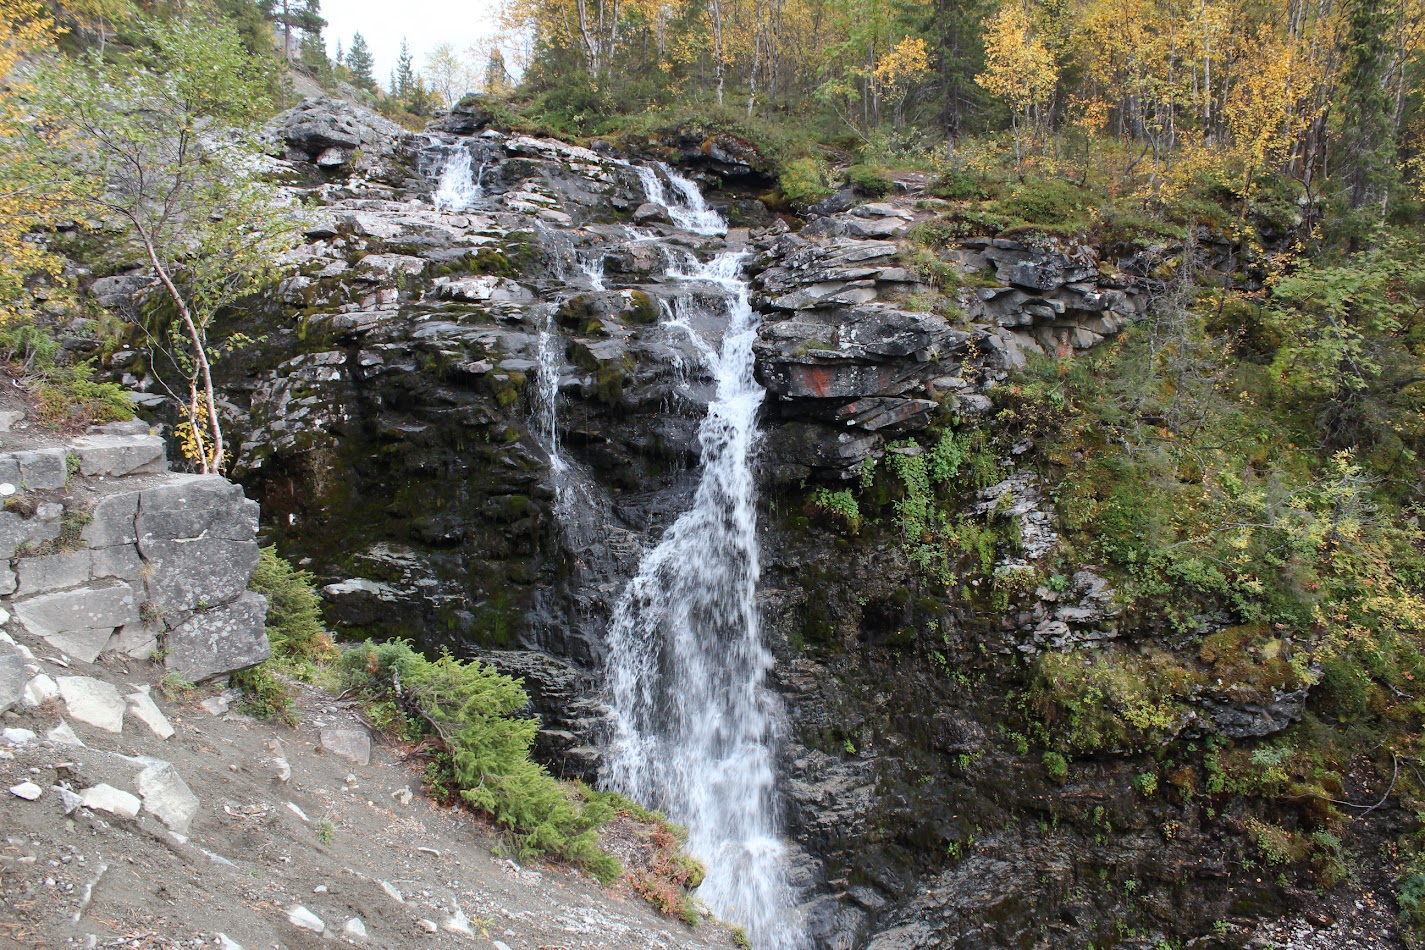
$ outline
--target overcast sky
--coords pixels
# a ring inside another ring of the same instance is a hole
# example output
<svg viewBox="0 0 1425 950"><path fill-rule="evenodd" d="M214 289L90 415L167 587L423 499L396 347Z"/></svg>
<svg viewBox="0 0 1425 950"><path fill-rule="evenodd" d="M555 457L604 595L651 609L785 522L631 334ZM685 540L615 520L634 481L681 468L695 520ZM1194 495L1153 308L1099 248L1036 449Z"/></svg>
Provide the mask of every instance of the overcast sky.
<svg viewBox="0 0 1425 950"><path fill-rule="evenodd" d="M366 40L375 58L375 78L384 88L395 68L403 36L408 39L417 70L422 70L426 52L443 42L448 42L461 52L478 38L496 33L496 0L322 0L321 13L329 25L324 32L329 54L334 55L338 39L344 50L349 49L353 33L360 32Z"/></svg>

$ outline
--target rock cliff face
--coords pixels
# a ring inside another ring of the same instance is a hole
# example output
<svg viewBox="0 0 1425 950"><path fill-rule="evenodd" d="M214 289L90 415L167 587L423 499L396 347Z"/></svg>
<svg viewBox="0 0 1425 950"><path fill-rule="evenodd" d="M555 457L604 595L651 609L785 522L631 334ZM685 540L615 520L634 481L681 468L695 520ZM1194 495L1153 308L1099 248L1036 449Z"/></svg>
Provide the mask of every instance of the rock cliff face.
<svg viewBox="0 0 1425 950"><path fill-rule="evenodd" d="M927 577L888 529L851 533L809 516L806 485L835 488L926 450L910 437L956 427L993 429L995 400L1031 352L1072 359L1144 314L1155 288L1142 261L1103 261L1090 245L960 237L937 260L959 277L928 272L903 237L937 211L912 188L883 203L837 202L797 231L760 211L760 229L700 234L659 166L558 142L494 131L478 102L466 103L429 136L399 134L350 107L310 101L277 123L279 166L294 196L317 204L281 295L233 321L232 329L263 341L224 359L222 384L242 429L235 469L285 553L323 578L330 620L351 635L403 636L483 657L525 678L543 723L538 753L566 774L595 778L607 729L601 695L605 630L619 594L643 553L690 501L699 450L696 433L713 389L706 354L717 348L725 319L689 282L669 278L719 249L742 247L760 316L756 373L768 394L763 413L760 607L777 660L773 676L790 709L779 784L800 856L794 868L807 932L816 948L1048 947L1121 939L1120 921L1161 937L1205 932L1214 920L1272 911L1281 891L1232 870L1241 842L1216 840L1197 807L1145 801L1130 785L1146 758L1132 750L1055 777L1014 730L1031 677L1027 658L1043 652L1121 648L1114 590L1088 566L1076 566L1059 585L997 595L986 582ZM1025 446L1009 441L986 448L993 476L964 493L964 516L1013 526L987 553L995 578L1047 563L1057 549L1051 484L1016 463ZM1264 735L1301 716L1301 693L1204 696L1177 728L1189 735ZM759 174L756 158L726 142L691 167L744 179ZM186 619L183 587L150 586ZM692 152L671 142L664 159Z"/></svg>
<svg viewBox="0 0 1425 950"><path fill-rule="evenodd" d="M0 518L0 614L12 615L25 632L78 661L91 664L104 651L148 659L162 642L166 668L195 683L256 664L267 658L266 598L246 590L258 560L258 505L245 497L241 487L220 477L169 473L163 440L144 423L114 423L68 440L18 427L0 435L0 490L8 499Z"/></svg>

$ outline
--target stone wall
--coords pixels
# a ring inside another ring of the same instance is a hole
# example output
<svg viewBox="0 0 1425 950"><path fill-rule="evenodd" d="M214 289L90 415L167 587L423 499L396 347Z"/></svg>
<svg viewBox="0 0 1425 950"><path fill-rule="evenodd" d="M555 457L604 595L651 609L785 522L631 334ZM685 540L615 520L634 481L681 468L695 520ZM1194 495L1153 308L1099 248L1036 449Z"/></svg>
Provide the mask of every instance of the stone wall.
<svg viewBox="0 0 1425 950"><path fill-rule="evenodd" d="M0 435L0 493L6 497L0 527L0 613L71 660L90 664L107 651L141 659L159 655L168 669L196 683L267 659L266 598L246 590L258 560L258 503L245 498L242 488L221 477L169 472L164 442L143 423L114 423L69 439L18 427Z"/></svg>

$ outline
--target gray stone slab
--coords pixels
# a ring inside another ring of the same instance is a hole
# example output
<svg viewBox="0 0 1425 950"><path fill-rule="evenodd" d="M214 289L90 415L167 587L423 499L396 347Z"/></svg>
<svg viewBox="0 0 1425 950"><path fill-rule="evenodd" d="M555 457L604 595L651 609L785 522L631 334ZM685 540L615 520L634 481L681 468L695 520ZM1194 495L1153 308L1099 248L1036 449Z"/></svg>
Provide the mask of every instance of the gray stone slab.
<svg viewBox="0 0 1425 950"><path fill-rule="evenodd" d="M90 663L107 642L108 634L116 628L140 620L133 590L124 582L95 582L89 586L39 595L14 602L13 608L17 616L31 634L47 638L62 634L107 629L103 639L90 656L83 656Z"/></svg>
<svg viewBox="0 0 1425 950"><path fill-rule="evenodd" d="M114 685L105 681L79 676L64 676L57 679L60 694L71 716L75 719L113 733L121 733L127 703Z"/></svg>
<svg viewBox="0 0 1425 950"><path fill-rule="evenodd" d="M94 434L74 438L70 444L70 451L79 456L79 472L85 476L122 476L132 474L150 474L167 470L165 443L159 436L144 434Z"/></svg>
<svg viewBox="0 0 1425 950"><path fill-rule="evenodd" d="M249 540L255 535L259 510L256 502L245 499L241 487L217 476L187 476L168 484L145 491L140 501L136 526L140 539L186 539L210 537L232 540Z"/></svg>
<svg viewBox="0 0 1425 950"><path fill-rule="evenodd" d="M101 810L121 817L132 818L136 817L142 806L140 799L130 793L106 784L100 784L84 790L82 797L83 806L92 810Z"/></svg>
<svg viewBox="0 0 1425 950"><path fill-rule="evenodd" d="M7 560L14 557L18 550L29 543L39 540L46 540L50 537L57 536L57 527L37 518L27 519L14 512L0 512L0 559Z"/></svg>
<svg viewBox="0 0 1425 950"><path fill-rule="evenodd" d="M130 581L141 580L145 567L135 545L126 545L98 548L90 552L91 558L91 577L96 580L111 577Z"/></svg>
<svg viewBox="0 0 1425 950"><path fill-rule="evenodd" d="M0 713L4 713L22 700L29 679L24 656L17 654L0 657Z"/></svg>
<svg viewBox="0 0 1425 950"><path fill-rule="evenodd" d="M252 666L269 658L270 648L264 624L267 611L266 597L248 591L229 604L196 613L182 624L168 633L166 643L169 649L165 662L168 668L181 673L194 683Z"/></svg>
<svg viewBox="0 0 1425 950"><path fill-rule="evenodd" d="M107 547L136 543L138 539L135 522L141 492L124 492L103 498L93 509L91 520L81 533L81 539L94 548Z"/></svg>
<svg viewBox="0 0 1425 950"><path fill-rule="evenodd" d="M323 750L359 765L369 765L371 750L371 737L366 729L358 727L328 727L320 731L320 743Z"/></svg>
<svg viewBox="0 0 1425 950"><path fill-rule="evenodd" d="M166 612L209 608L232 600L244 592L260 557L256 541L243 542L211 538L199 540L141 540L138 548L151 570L147 581L149 598Z"/></svg>
<svg viewBox="0 0 1425 950"><path fill-rule="evenodd" d="M91 575L91 554L88 549L46 556L22 558L18 560L18 595L22 597L76 587L87 582Z"/></svg>
<svg viewBox="0 0 1425 950"><path fill-rule="evenodd" d="M200 801L170 763L151 759L146 768L138 775L137 784L143 807L176 833L186 834L200 806Z"/></svg>
<svg viewBox="0 0 1425 950"><path fill-rule="evenodd" d="M69 476L65 449L52 448L14 453L20 468L21 486L27 490L45 490L63 488L67 483Z"/></svg>
<svg viewBox="0 0 1425 950"><path fill-rule="evenodd" d="M158 637L162 632L161 627L153 626L140 622L136 624L128 624L115 631L111 637L106 650L117 652L138 659L149 659L158 646Z"/></svg>

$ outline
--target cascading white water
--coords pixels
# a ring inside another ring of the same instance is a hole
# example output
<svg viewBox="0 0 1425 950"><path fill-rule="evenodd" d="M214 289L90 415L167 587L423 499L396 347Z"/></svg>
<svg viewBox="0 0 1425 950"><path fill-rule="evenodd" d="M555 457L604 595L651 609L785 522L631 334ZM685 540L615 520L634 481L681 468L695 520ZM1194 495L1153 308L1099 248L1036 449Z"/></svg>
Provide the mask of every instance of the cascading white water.
<svg viewBox="0 0 1425 950"><path fill-rule="evenodd" d="M556 498L556 510L560 507L563 476L568 466L560 451L558 432L557 401L563 352L560 338L554 329L554 314L551 313L539 335L536 350L536 407L539 436L550 457L550 465Z"/></svg>
<svg viewBox="0 0 1425 950"><path fill-rule="evenodd" d="M632 166L640 179L647 201L664 207L673 222L682 229L702 235L719 235L727 233L727 223L718 212L709 208L695 183L679 175L665 164L660 162L656 169L643 165ZM675 194L671 195L658 171L673 185Z"/></svg>
<svg viewBox="0 0 1425 950"><path fill-rule="evenodd" d="M755 598L759 569L752 456L758 436L756 418L765 393L752 376L757 323L740 270L746 254L730 250L707 264L692 262L669 277L714 284L725 291L730 319L719 351L705 350L717 389L700 432L702 475L691 508L678 519L644 560L617 607L610 627L608 668L615 733L606 761L606 783L631 797L660 808L689 829L689 849L708 869L698 896L720 916L745 926L757 947L767 950L792 950L804 944L793 918L794 894L785 874L786 848L780 837L773 756L782 724L781 706L765 681L773 659L761 639Z"/></svg>
<svg viewBox="0 0 1425 950"><path fill-rule="evenodd" d="M605 263L603 254L600 254L581 259L580 269L589 280L592 291L602 291L606 289L605 282L605 273L604 269Z"/></svg>
<svg viewBox="0 0 1425 950"><path fill-rule="evenodd" d="M446 159L433 198L433 202L437 210L455 212L465 211L483 196L483 188L472 172L472 155L466 148L458 148ZM480 170L483 178L483 162Z"/></svg>

